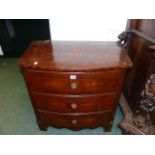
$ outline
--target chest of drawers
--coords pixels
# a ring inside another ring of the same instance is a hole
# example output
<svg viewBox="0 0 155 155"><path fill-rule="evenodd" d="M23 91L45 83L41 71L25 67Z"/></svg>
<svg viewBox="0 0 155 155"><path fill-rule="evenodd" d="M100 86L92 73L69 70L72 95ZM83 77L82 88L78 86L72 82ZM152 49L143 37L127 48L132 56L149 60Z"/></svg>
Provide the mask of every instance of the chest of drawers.
<svg viewBox="0 0 155 155"><path fill-rule="evenodd" d="M126 70L132 66L132 64L126 52L115 43L111 42L105 42L59 41L53 41L52 43L49 41L36 41L31 44L21 58L18 64L21 66L30 97L34 108L38 124L41 130L46 130L49 125L59 128L66 128L74 130L78 130L84 128L93 128L103 126L106 131L110 131L115 113L116 107L119 99Z"/></svg>

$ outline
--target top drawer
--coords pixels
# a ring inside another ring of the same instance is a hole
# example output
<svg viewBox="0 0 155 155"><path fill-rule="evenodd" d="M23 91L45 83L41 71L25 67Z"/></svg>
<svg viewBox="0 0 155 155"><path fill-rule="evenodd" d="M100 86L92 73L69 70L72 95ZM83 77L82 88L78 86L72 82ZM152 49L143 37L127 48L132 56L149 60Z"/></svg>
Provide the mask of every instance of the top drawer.
<svg viewBox="0 0 155 155"><path fill-rule="evenodd" d="M41 92L53 93L60 94L81 94L100 93L115 92L120 91L121 88L124 75L124 71L120 70L111 70L96 72L87 73L79 72L58 72L38 71L29 70L24 72L25 77L27 80L27 82L30 87L32 91Z"/></svg>

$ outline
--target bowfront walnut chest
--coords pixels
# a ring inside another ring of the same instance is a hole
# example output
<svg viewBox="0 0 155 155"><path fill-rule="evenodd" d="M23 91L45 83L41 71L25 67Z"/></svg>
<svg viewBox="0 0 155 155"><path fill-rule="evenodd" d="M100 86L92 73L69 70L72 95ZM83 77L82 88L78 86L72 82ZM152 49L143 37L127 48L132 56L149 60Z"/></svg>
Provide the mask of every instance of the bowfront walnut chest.
<svg viewBox="0 0 155 155"><path fill-rule="evenodd" d="M120 96L124 77L126 70L132 66L132 64L125 50L113 42L83 41L34 41L28 48L20 60L19 63L22 69L24 77L37 119L38 124L41 130L46 130L49 125L59 128L66 128L74 130L78 130L84 128L93 128L103 126L106 132L111 130L111 129L116 109Z"/></svg>

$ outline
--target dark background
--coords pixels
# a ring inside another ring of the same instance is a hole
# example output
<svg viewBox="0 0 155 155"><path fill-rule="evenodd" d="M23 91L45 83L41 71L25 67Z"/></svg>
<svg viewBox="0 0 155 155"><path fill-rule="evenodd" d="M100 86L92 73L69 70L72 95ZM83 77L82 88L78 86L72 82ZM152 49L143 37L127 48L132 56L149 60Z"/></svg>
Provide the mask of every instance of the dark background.
<svg viewBox="0 0 155 155"><path fill-rule="evenodd" d="M1 19L0 22L0 44L2 48L4 54L5 55L0 57L20 57L24 52L30 43L34 40L46 40L50 39L49 20L47 19Z"/></svg>

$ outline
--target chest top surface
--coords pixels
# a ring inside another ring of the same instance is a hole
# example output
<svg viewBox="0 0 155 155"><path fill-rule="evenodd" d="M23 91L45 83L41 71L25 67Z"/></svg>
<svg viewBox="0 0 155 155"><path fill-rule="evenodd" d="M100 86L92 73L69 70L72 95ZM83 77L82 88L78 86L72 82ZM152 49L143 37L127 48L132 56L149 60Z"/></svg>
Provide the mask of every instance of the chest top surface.
<svg viewBox="0 0 155 155"><path fill-rule="evenodd" d="M25 68L32 69L42 70L57 71L94 71L110 69L124 69L129 68L133 65L125 50L117 45L118 44L114 42L92 41L52 41L54 42L46 41L34 41L36 42L32 42L26 51L21 58L19 62L19 65Z"/></svg>

